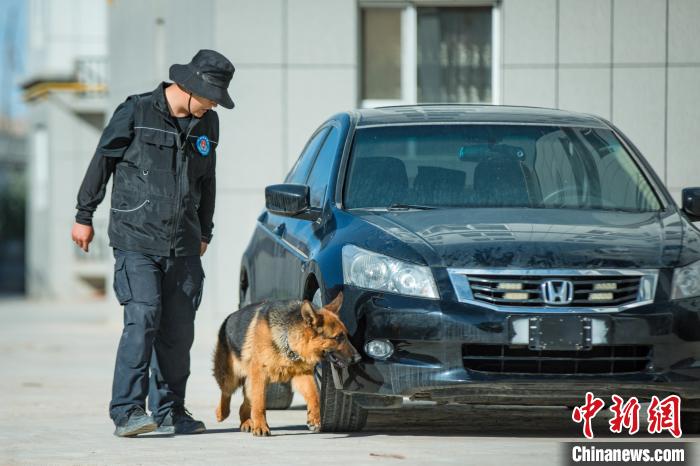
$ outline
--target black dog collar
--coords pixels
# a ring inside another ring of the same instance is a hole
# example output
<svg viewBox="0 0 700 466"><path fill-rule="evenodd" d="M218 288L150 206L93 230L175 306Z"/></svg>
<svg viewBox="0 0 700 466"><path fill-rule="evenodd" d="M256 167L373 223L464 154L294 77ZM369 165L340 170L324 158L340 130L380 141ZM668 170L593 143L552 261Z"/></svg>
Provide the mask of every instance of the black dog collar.
<svg viewBox="0 0 700 466"><path fill-rule="evenodd" d="M302 360L301 356L297 353L291 349L288 340L288 335L285 333L282 338L281 346L279 346L279 350L289 359L294 362Z"/></svg>

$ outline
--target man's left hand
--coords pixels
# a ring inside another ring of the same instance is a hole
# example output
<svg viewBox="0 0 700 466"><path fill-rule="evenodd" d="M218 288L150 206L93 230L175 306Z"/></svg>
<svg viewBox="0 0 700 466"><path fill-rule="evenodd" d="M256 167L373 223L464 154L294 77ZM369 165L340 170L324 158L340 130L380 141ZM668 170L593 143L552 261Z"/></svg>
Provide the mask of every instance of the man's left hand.
<svg viewBox="0 0 700 466"><path fill-rule="evenodd" d="M200 249L200 256L203 256L207 249L208 245L209 244L205 242L201 242Z"/></svg>

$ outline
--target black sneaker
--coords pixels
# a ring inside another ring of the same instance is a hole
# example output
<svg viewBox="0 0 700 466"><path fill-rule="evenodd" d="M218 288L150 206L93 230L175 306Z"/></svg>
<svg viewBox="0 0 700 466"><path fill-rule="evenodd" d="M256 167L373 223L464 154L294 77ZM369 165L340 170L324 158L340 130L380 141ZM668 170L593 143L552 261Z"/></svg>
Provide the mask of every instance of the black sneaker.
<svg viewBox="0 0 700 466"><path fill-rule="evenodd" d="M139 406L135 406L128 411L126 417L116 427L114 434L119 437L133 437L137 435L154 431L157 427L157 424L151 416L147 415L143 408Z"/></svg>
<svg viewBox="0 0 700 466"><path fill-rule="evenodd" d="M174 406L170 411L163 419L157 429L157 432L162 433L169 433L177 435L197 434L205 431L206 428L203 422L193 419L190 412L183 406Z"/></svg>

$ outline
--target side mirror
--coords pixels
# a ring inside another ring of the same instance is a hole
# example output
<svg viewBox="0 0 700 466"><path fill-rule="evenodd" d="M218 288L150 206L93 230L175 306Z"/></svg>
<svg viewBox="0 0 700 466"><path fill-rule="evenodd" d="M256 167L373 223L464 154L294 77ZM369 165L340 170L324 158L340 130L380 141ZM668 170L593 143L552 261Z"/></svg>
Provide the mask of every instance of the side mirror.
<svg viewBox="0 0 700 466"><path fill-rule="evenodd" d="M295 217L310 220L315 220L319 218L321 210L310 208L310 191L308 186L296 184L278 184L265 187L265 198L267 210L274 214L291 217Z"/></svg>
<svg viewBox="0 0 700 466"><path fill-rule="evenodd" d="M700 188L686 188L682 190L682 210L687 214L691 221L700 221Z"/></svg>

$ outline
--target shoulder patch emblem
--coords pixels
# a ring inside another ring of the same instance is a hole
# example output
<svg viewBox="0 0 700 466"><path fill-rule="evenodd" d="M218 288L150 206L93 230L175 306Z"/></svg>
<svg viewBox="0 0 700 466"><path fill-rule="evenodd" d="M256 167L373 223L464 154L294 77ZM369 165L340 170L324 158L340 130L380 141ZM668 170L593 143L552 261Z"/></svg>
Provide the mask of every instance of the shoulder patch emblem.
<svg viewBox="0 0 700 466"><path fill-rule="evenodd" d="M196 147L199 153L203 156L208 156L211 148L211 144L210 141L206 135L198 136L196 143Z"/></svg>

